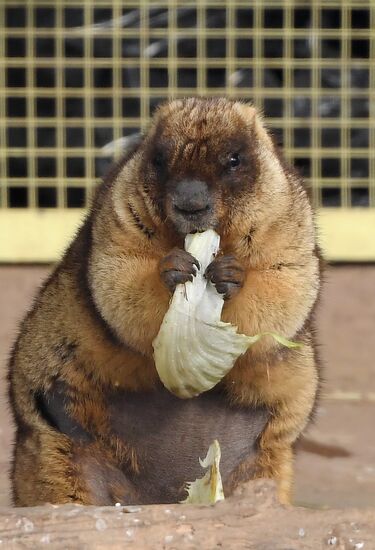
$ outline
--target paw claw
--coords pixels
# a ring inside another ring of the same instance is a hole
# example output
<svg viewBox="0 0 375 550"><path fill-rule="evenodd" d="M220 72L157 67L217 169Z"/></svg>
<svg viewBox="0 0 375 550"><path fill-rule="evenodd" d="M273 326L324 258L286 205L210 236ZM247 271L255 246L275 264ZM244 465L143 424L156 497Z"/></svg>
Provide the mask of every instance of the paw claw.
<svg viewBox="0 0 375 550"><path fill-rule="evenodd" d="M228 299L238 292L243 285L244 279L244 269L238 261L233 255L229 255L225 256L220 256L214 259L207 268L204 276L215 285L217 292L224 295L224 299Z"/></svg>
<svg viewBox="0 0 375 550"><path fill-rule="evenodd" d="M198 260L189 253L182 249L175 248L161 260L159 266L159 271L161 279L170 291L174 293L175 287L179 284L183 284L189 281L193 281L193 277L195 277L200 266Z"/></svg>

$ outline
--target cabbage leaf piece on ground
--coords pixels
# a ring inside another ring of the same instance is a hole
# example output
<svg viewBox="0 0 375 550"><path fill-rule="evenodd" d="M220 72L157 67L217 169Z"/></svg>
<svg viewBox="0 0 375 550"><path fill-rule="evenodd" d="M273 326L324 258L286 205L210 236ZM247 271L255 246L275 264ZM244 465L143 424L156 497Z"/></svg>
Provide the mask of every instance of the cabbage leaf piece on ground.
<svg viewBox="0 0 375 550"><path fill-rule="evenodd" d="M185 486L189 496L181 503L188 504L215 504L217 501L224 500L224 495L221 476L219 468L221 453L219 442L215 439L210 446L204 460L198 459L202 468L209 468L203 478L199 478L192 482L187 482Z"/></svg>

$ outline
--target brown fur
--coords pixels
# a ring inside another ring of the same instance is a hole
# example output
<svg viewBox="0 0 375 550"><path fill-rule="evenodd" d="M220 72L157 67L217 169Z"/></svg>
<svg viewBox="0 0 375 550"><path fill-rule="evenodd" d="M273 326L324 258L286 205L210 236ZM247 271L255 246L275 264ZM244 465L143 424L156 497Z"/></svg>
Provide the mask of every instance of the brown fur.
<svg viewBox="0 0 375 550"><path fill-rule="evenodd" d="M254 107L224 99L175 101L160 107L144 140L134 152L117 166L98 190L92 209L69 249L41 291L23 323L11 358L9 374L11 400L17 427L13 472L14 501L20 506L47 502L74 502L102 504L179 500L185 476L199 475L198 456L203 456L213 433L222 442L224 481L227 492L249 477L269 476L278 480L280 499L286 503L291 496L293 445L308 422L315 400L319 382L310 319L319 288L319 265L311 207L301 180L280 162L279 156ZM246 335L271 330L305 344L299 350L282 348L267 336L236 361L234 368L214 390L188 402L177 400L161 388L153 361L152 344L165 315L174 285L193 274L192 261L182 254L184 233L213 226L221 236L221 255L207 275L226 297L222 320L232 322ZM186 177L205 181L212 204L208 214L194 223L176 214L174 188ZM241 165L233 169L227 166L231 153L240 153ZM159 481L167 475L168 486Z"/></svg>

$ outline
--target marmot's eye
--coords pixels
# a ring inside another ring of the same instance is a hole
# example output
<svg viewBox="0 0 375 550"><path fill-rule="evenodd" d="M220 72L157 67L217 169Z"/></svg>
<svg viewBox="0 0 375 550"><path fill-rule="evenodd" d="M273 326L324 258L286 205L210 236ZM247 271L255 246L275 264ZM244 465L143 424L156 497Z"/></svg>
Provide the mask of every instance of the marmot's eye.
<svg viewBox="0 0 375 550"><path fill-rule="evenodd" d="M153 157L152 161L154 166L158 168L160 168L164 166L164 159L162 154L160 153L158 153Z"/></svg>
<svg viewBox="0 0 375 550"><path fill-rule="evenodd" d="M235 168L240 165L240 157L238 153L232 153L229 160L230 166L231 168Z"/></svg>

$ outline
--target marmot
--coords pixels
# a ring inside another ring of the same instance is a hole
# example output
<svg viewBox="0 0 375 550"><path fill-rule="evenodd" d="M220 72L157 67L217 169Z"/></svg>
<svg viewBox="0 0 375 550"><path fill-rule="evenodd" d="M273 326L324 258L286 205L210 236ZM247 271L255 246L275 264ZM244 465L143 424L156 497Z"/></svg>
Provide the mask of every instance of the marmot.
<svg viewBox="0 0 375 550"><path fill-rule="evenodd" d="M293 446L311 417L320 381L311 324L320 281L319 260L312 210L308 196L299 176L287 167L254 107L236 100L189 98L160 105L145 136L99 186L87 218L60 263L44 285L23 323L11 357L9 373L11 403L17 428L12 475L15 505L37 505L45 502L94 504L175 502L184 498L184 483L202 475L198 461L215 437L222 446L222 474L226 495L242 481L261 476L277 479L280 500L287 503L291 497ZM237 326L240 332L250 335L269 330L304 344L300 349L286 349L267 336L241 356L227 376L210 392L184 402L163 389L154 366L152 343L157 334L175 286L194 277L196 260L182 249L185 234L213 228L221 235L221 251L205 273L226 299L222 319Z"/></svg>

